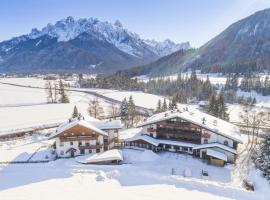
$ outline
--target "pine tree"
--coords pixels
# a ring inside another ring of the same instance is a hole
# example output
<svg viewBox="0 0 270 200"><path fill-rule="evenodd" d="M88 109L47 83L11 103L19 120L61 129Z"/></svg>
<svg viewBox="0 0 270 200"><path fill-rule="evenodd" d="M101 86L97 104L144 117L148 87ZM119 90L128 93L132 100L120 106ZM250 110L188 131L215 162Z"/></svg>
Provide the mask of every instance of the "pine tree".
<svg viewBox="0 0 270 200"><path fill-rule="evenodd" d="M65 87L61 79L59 82L59 88L60 100L59 98L60 103L69 103L70 102L68 97L66 93Z"/></svg>
<svg viewBox="0 0 270 200"><path fill-rule="evenodd" d="M127 126L128 116L128 103L125 97L124 99L121 103L120 108L120 113L121 121L123 121L124 125Z"/></svg>
<svg viewBox="0 0 270 200"><path fill-rule="evenodd" d="M76 106L74 106L73 113L72 114L72 118L76 118L80 116L78 115L80 115Z"/></svg>
<svg viewBox="0 0 270 200"><path fill-rule="evenodd" d="M136 109L132 96L129 97L128 106L128 112L129 124L129 128L131 125L131 128L134 124L134 120L136 115Z"/></svg>
<svg viewBox="0 0 270 200"><path fill-rule="evenodd" d="M171 102L171 106L172 110L179 108L178 107L176 101L177 100L173 97Z"/></svg>
<svg viewBox="0 0 270 200"><path fill-rule="evenodd" d="M163 113L164 112L168 110L168 108L167 103L165 98L164 97L162 108Z"/></svg>
<svg viewBox="0 0 270 200"><path fill-rule="evenodd" d="M215 95L212 95L210 99L209 105L208 108L208 113L214 116L218 116L218 111L219 113L218 107L217 100Z"/></svg>
<svg viewBox="0 0 270 200"><path fill-rule="evenodd" d="M157 105L155 112L155 113L159 113L162 112L162 104L160 99L159 98Z"/></svg>
<svg viewBox="0 0 270 200"><path fill-rule="evenodd" d="M229 118L229 114L227 112L227 108L224 101L224 97L222 93L220 93L218 98L217 101L218 112L217 115L218 113L217 117L222 118L220 119L227 120L228 122Z"/></svg>
<svg viewBox="0 0 270 200"><path fill-rule="evenodd" d="M100 103L98 98L93 98L95 99L91 99L89 103L88 110L89 115L95 118L100 119L102 118L104 114L104 110L103 109L101 105L100 107Z"/></svg>
<svg viewBox="0 0 270 200"><path fill-rule="evenodd" d="M270 135L268 134L261 147L259 155L255 162L257 167L261 170L264 177L269 181L270 181L270 148Z"/></svg>

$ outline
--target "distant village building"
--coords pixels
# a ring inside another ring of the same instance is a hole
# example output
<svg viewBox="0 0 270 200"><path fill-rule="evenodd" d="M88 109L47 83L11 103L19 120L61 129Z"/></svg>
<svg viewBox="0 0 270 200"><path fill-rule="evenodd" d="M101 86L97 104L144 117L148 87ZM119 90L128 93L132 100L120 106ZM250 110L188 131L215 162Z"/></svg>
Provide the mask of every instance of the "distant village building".
<svg viewBox="0 0 270 200"><path fill-rule="evenodd" d="M138 126L141 127L141 131L134 136L126 139L122 142L124 146L130 146L150 149L154 151L167 151L191 154L197 157L208 160L211 163L217 165L223 165L226 163L234 163L237 155L237 147L239 143L242 143L241 135L238 127L225 121L212 116L195 109L187 108L182 108L184 109L164 112L154 115Z"/></svg>
<svg viewBox="0 0 270 200"><path fill-rule="evenodd" d="M55 133L49 139L55 138L55 147L58 157L73 157L81 155L97 153L103 152L114 148L115 144L118 140L118 131L122 128L120 120L112 120L98 121L100 120L90 122L83 119L72 119L64 123L57 128Z"/></svg>

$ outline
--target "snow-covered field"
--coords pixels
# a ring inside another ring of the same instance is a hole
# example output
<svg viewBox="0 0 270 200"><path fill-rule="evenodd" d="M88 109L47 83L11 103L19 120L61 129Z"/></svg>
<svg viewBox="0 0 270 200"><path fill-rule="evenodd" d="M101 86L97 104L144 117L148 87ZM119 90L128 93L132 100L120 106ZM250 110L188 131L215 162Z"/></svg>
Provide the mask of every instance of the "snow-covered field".
<svg viewBox="0 0 270 200"><path fill-rule="evenodd" d="M236 185L232 184L231 177L232 167L225 168L212 166L205 164L200 160L185 155L169 153L156 154L149 150L144 151L123 149L124 162L129 164L107 166L97 165L85 165L77 163L74 159L62 159L40 164L18 164L0 165L0 199L9 200L14 200L65 199L65 200L78 199L99 199L103 200L110 198L124 200L128 199L163 200L191 199L195 200L200 199L210 200L215 199L236 199L241 200L262 199L270 199L269 191L264 191L266 185L260 177L256 176L262 187L254 192L249 192ZM207 170L210 176L209 180L202 179L200 174L202 170ZM188 168L191 172L191 177L184 177L184 170Z"/></svg>
<svg viewBox="0 0 270 200"><path fill-rule="evenodd" d="M241 187L241 183L235 175L235 169L232 165L224 168L207 165L200 160L186 155L170 153L161 153L157 155L152 152L126 149L123 153L125 164L116 166L88 165L79 164L73 159L64 159L36 164L0 164L0 200L18 200L63 199L67 200L72 199L126 199L158 200L191 199L237 199L241 200L262 199L270 199L270 194L269 184L260 177L259 172L252 170L251 175L255 185L255 192L248 192ZM46 94L44 90L12 86L0 84L0 130L18 129L29 126L50 123L61 122L70 117L75 104L83 115L87 116L88 100L94 96L78 92L69 92L71 103L67 104L46 104ZM45 136L32 136L18 141L0 142L0 162L9 161L30 161L53 160L53 155L50 146L53 141L47 141ZM155 108L158 100L164 98L159 96L140 92L127 92L111 90L89 89L114 99L122 101L132 95L136 105L151 108ZM29 78L18 78L14 79L1 79L1 81L18 84L43 87L45 83L43 79ZM237 119L241 108L237 105L230 105L229 110L231 119ZM201 170L207 170L210 176L209 180L202 180L201 175ZM191 177L183 177L185 169L191 170ZM107 102L101 102L105 110L110 106ZM122 137L127 137L128 133Z"/></svg>
<svg viewBox="0 0 270 200"><path fill-rule="evenodd" d="M80 113L82 113L86 118L88 115L88 108L89 100L95 97L91 96L91 95L79 92L69 92L68 95L70 99L70 103L66 104L46 104L46 91L41 89L20 87L2 84L0 83L0 128L0 132L10 131L18 129L22 129L28 127L39 126L47 124L60 123L70 118L73 111L74 106L76 105ZM19 84L23 85L38 86L43 86L45 83L45 81L41 79L31 78L28 79L18 78L13 79L3 79L7 82ZM101 104L105 111L111 106L109 103L103 102L101 100ZM2 78L0 81L4 81Z"/></svg>
<svg viewBox="0 0 270 200"><path fill-rule="evenodd" d="M78 109L84 116L89 116L87 111L89 100L94 96L79 92L69 92L70 102L69 104L46 104L46 94L45 90L33 88L26 88L2 84L0 83L0 124L0 132L13 130L33 126L38 126L46 124L60 123L71 117L74 106L76 105ZM141 93L143 92L124 92L112 90L94 89L85 89L97 92L111 98L121 101L126 97L128 99L131 94L136 105L151 108L155 108L159 99L163 99L164 98L156 95ZM35 86L42 87L46 84L44 80L35 78L7 78L3 79L0 79L2 82L22 85L27 86ZM106 113L112 104L102 101L100 102Z"/></svg>
<svg viewBox="0 0 270 200"><path fill-rule="evenodd" d="M3 162L16 162L37 161L42 161L51 160L55 157L52 153L51 144L52 146L53 141L49 141L48 142L47 137L37 136L30 136L28 137L20 140L12 141L0 142L0 163Z"/></svg>

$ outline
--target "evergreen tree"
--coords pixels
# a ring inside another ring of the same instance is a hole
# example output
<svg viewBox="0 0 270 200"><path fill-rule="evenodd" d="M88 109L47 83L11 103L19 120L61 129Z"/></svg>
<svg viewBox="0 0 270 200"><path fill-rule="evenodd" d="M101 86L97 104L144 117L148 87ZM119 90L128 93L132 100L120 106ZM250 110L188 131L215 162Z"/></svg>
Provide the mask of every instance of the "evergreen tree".
<svg viewBox="0 0 270 200"><path fill-rule="evenodd" d="M124 125L127 126L128 116L128 103L125 97L124 99L121 103L120 108L120 113L121 121L124 122Z"/></svg>
<svg viewBox="0 0 270 200"><path fill-rule="evenodd" d="M227 108L224 101L224 97L222 93L220 93L216 103L217 103L218 111L218 113L217 117L222 118L220 119L227 120L228 122L229 118L229 114L227 112Z"/></svg>
<svg viewBox="0 0 270 200"><path fill-rule="evenodd" d="M73 113L72 114L72 118L76 118L80 116L78 115L80 115L76 106L74 106Z"/></svg>
<svg viewBox="0 0 270 200"><path fill-rule="evenodd" d="M175 98L173 97L171 101L169 103L169 110L172 110L177 109L177 104Z"/></svg>
<svg viewBox="0 0 270 200"><path fill-rule="evenodd" d="M219 108L218 110L218 105L216 97L216 95L212 95L210 99L209 105L208 108L208 113L214 116L218 116Z"/></svg>
<svg viewBox="0 0 270 200"><path fill-rule="evenodd" d="M164 97L162 108L163 113L164 112L168 110L168 108L167 103L165 98Z"/></svg>
<svg viewBox="0 0 270 200"><path fill-rule="evenodd" d="M60 103L69 103L70 102L68 97L66 93L65 86L62 81L61 79L59 82L59 88L60 100L59 98Z"/></svg>
<svg viewBox="0 0 270 200"><path fill-rule="evenodd" d="M129 123L129 127L132 127L134 125L134 121L136 114L136 109L132 96L129 97L128 106L128 115Z"/></svg>
<svg viewBox="0 0 270 200"><path fill-rule="evenodd" d="M159 98L157 105L155 112L155 113L159 113L162 112L162 104L160 99Z"/></svg>
<svg viewBox="0 0 270 200"><path fill-rule="evenodd" d="M264 177L269 181L270 181L270 148L270 135L268 134L261 147L259 155L255 162L257 167L261 170Z"/></svg>
<svg viewBox="0 0 270 200"><path fill-rule="evenodd" d="M175 98L173 96L172 101L172 108L174 109L178 109L177 103Z"/></svg>

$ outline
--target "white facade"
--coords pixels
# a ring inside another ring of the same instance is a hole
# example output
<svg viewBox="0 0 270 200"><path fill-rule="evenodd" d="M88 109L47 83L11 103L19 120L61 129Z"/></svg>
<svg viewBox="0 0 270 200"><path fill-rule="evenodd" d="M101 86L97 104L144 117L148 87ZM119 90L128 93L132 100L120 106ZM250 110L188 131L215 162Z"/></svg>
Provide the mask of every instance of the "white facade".
<svg viewBox="0 0 270 200"><path fill-rule="evenodd" d="M83 155L81 154L97 153L97 151L96 149L84 149L84 153L81 152L80 147L80 146L84 147L85 146L90 146L103 145L103 147L98 150L99 152L103 152L104 150L103 140L104 142L104 136L100 135L98 137L98 145L96 140L90 140L72 141L67 141L61 142L59 137L57 137L55 141L56 148L56 152L59 158L60 157L71 157L71 154L69 150L72 148L75 149L74 154L74 156ZM79 143L80 141L80 145Z"/></svg>
<svg viewBox="0 0 270 200"><path fill-rule="evenodd" d="M227 158L222 161L227 162L234 163L237 155L237 144L241 142L241 135L238 128L229 123L208 115L204 116L199 113L184 110L182 111L173 111L157 114L148 119L140 125L138 126L142 128L139 137L138 135L132 138L126 139L126 144L129 145L152 149L156 151L163 150L174 152L183 152L195 155L201 158L210 159L210 160L214 159ZM194 128L195 133L200 134L200 138L199 141L188 141L182 135L183 139L174 139L175 129L174 127L170 128L171 127L169 122L163 123L158 123L169 120L175 123L178 117L180 123L187 122L194 125L182 128L188 128L188 131L192 132ZM207 149L215 151L217 155L223 155L218 158L207 154ZM161 128L160 129L162 137L157 138L157 127ZM201 122L198 118L198 114L202 115Z"/></svg>
<svg viewBox="0 0 270 200"><path fill-rule="evenodd" d="M118 135L118 131L121 127L113 121L105 122L102 121L88 122L83 119L72 119L64 123L57 128L54 134L49 138L55 138L55 147L58 157L73 157L86 154L96 153L103 152L107 150L113 149L115 145L114 141ZM105 127L103 129L98 127Z"/></svg>

